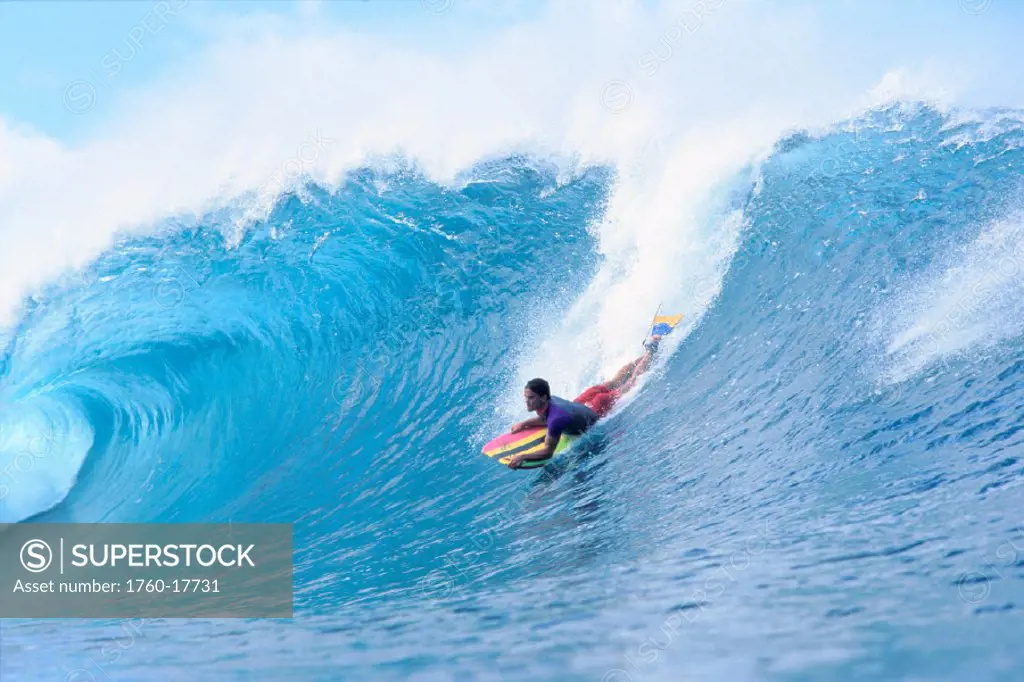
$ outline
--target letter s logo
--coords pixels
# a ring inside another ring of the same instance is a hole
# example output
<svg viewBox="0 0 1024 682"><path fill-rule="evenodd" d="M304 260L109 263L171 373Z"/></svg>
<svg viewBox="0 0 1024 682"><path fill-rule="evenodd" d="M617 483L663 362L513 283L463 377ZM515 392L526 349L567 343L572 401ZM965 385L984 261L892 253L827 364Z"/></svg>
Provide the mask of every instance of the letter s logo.
<svg viewBox="0 0 1024 682"><path fill-rule="evenodd" d="M52 551L47 543L41 540L34 539L26 542L23 546L20 553L20 559L22 564L25 569L33 573L39 573L46 570L52 562Z"/></svg>

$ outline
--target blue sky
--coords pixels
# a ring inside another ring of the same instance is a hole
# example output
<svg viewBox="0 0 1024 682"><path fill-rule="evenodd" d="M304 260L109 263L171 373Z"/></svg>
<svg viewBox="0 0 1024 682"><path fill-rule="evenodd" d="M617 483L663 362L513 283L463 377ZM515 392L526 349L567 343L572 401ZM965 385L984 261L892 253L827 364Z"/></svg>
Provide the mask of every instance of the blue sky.
<svg viewBox="0 0 1024 682"><path fill-rule="evenodd" d="M359 31L392 36L398 44L423 46L441 52L472 40L485 40L490 31L534 15L541 6L540 0L311 0L300 2L229 0L14 1L0 2L0 118L16 125L28 125L55 139L71 142L84 137L108 115L122 93L152 82L181 61L246 22L273 17L283 27L342 26ZM938 0L893 4L885 25L859 26L850 21L849 37L871 52L871 36L898 33L914 23L919 28L939 15L955 19L960 30L950 34L950 40L964 39L980 30L1016 42L1008 35L1024 31L1024 4L1005 0ZM1014 57L991 65L990 79L1015 78L1020 72ZM846 13L855 20L859 4L838 0L832 4L809 3L817 11ZM612 4L621 0L593 0Z"/></svg>
<svg viewBox="0 0 1024 682"><path fill-rule="evenodd" d="M102 120L125 91L154 81L187 55L195 53L243 21L272 16L284 26L341 25L354 30L392 36L400 44L414 44L440 52L471 40L485 40L489 31L535 15L541 0L309 0L298 2L236 0L0 1L0 117L13 124L27 124L53 138L66 141L80 139ZM818 11L850 15L849 36L870 52L872 35L894 34L933 20L938 15L953 17L961 29L948 37L955 42L983 28L986 33L1016 42L1010 35L1024 32L1024 4L1007 0L930 0L926 2L888 3L890 19L882 25L856 26L857 7L878 6L837 0L827 4L808 3ZM1014 59L991 64L992 78L1014 78L1021 72ZM592 0L613 4L623 0Z"/></svg>
<svg viewBox="0 0 1024 682"><path fill-rule="evenodd" d="M0 1L0 116L10 122L30 125L51 137L70 141L82 136L115 105L118 94L153 81L187 55L197 51L243 20L272 16L287 26L290 22L307 27L311 24L340 25L355 30L395 36L395 40L440 49L459 43L470 32L478 38L511 19L527 17L540 6L537 2L510 1L487 7L472 0L315 0L303 2L284 2L273 0L171 0L71 1Z"/></svg>

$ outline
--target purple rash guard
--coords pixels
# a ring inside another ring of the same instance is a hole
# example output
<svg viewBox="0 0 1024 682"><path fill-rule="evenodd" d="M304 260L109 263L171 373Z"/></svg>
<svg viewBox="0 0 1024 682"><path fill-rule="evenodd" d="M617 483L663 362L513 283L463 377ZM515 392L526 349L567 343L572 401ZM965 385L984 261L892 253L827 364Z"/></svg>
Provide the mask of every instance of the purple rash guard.
<svg viewBox="0 0 1024 682"><path fill-rule="evenodd" d="M557 441L561 436L563 432L572 435L578 435L584 432L599 419L598 415L587 406L560 398L555 396L551 396L546 416L546 422L548 435Z"/></svg>

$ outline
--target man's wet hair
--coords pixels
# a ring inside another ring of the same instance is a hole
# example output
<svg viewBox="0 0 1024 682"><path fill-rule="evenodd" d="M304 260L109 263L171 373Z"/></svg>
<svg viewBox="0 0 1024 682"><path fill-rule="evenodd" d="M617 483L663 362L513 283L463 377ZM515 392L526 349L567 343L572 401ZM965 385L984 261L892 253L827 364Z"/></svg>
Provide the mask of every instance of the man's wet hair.
<svg viewBox="0 0 1024 682"><path fill-rule="evenodd" d="M525 387L538 395L550 399L551 395L549 385L547 381L541 378L535 378L528 381Z"/></svg>

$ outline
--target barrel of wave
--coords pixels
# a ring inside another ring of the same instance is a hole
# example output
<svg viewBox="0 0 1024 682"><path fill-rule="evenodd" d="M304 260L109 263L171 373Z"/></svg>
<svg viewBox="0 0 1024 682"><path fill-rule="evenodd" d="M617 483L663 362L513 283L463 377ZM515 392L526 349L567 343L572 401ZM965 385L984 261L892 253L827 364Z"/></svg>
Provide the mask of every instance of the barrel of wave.
<svg viewBox="0 0 1024 682"><path fill-rule="evenodd" d="M14 523L28 519L55 507L64 500L75 484L79 472L93 443L94 432L88 421L75 410L51 398L38 397L7 403L0 413L0 523Z"/></svg>

